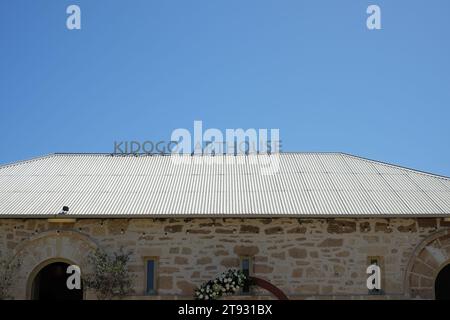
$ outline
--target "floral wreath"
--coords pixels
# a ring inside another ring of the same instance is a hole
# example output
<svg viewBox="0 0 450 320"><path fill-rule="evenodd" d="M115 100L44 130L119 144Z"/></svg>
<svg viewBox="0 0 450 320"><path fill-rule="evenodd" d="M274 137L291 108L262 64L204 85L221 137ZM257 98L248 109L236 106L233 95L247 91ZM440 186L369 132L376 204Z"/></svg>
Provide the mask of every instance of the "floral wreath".
<svg viewBox="0 0 450 320"><path fill-rule="evenodd" d="M218 278L217 278L204 283L194 291L194 298L198 300L213 300L221 298L223 296L235 294L239 289L249 284L249 278L240 270L231 269L221 274Z"/></svg>

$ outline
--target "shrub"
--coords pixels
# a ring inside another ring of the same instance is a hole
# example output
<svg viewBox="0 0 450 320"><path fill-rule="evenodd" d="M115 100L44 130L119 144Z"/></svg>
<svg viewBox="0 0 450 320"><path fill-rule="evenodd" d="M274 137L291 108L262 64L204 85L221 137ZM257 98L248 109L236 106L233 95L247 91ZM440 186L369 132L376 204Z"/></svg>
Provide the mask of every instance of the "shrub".
<svg viewBox="0 0 450 320"><path fill-rule="evenodd" d="M120 253L114 253L114 255L108 255L104 250L97 249L96 251L89 255L88 260L93 269L93 273L87 275L84 280L85 287L96 291L98 299L110 299L114 297L122 297L132 292L133 275L129 271L127 266L132 252L124 253L121 248Z"/></svg>
<svg viewBox="0 0 450 320"><path fill-rule="evenodd" d="M13 284L15 280L16 276L16 271L20 264L20 260L0 256L0 300L3 300L12 298L9 291Z"/></svg>

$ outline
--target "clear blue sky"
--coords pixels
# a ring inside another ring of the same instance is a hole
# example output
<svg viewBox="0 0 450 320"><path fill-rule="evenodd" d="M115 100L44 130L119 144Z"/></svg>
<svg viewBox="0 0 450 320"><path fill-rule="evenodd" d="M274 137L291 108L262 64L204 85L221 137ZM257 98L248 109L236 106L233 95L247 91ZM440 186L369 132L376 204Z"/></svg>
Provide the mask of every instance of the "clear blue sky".
<svg viewBox="0 0 450 320"><path fill-rule="evenodd" d="M284 151L340 151L450 176L450 0L372 0L132 0L72 0L1 0L0 6L0 164L55 152L112 152L114 140L168 140L174 128L192 128L194 120L202 120L207 128L279 128ZM382 31L369 31L366 27L366 9L369 4L378 4L382 11ZM82 31L66 30L66 7L71 4L80 5L82 12Z"/></svg>

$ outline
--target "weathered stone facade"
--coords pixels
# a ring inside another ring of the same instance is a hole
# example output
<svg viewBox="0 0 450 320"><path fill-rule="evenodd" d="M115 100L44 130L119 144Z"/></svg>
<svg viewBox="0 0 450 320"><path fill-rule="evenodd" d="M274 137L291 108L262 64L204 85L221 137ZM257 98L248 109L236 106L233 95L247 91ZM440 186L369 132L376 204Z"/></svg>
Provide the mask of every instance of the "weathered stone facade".
<svg viewBox="0 0 450 320"><path fill-rule="evenodd" d="M111 252L121 249L133 251L130 268L136 276L133 296L128 298L163 299L192 298L194 288L203 282L212 279L228 268L239 268L240 257L248 256L253 258L252 275L268 280L282 290L292 299L327 299L434 298L434 280L439 270L450 262L450 223L441 218L343 219L308 219L286 218L262 219L239 218L215 219L206 218L184 219L146 219L79 219L64 223L59 223L45 219L0 219L0 252L13 254L23 262L17 271L18 280L12 292L15 299L25 299L30 297L30 287L34 277L42 267L53 261L61 261L80 265L82 270L87 268L87 256L96 246ZM373 256L381 258L383 295L369 295L366 287L368 259ZM156 295L145 297L145 272L144 261L146 257L157 257ZM270 298L269 292L256 288L250 298ZM85 298L94 297L88 293Z"/></svg>

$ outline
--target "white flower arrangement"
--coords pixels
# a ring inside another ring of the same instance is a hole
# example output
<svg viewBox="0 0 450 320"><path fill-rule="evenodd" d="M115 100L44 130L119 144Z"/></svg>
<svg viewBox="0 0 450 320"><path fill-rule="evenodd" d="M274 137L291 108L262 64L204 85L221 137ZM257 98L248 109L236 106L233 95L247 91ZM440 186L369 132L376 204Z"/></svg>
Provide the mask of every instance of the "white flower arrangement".
<svg viewBox="0 0 450 320"><path fill-rule="evenodd" d="M198 300L214 300L219 298L225 295L230 295L234 294L248 282L249 280L241 270L231 269L221 274L218 278L209 281L203 284L195 290L194 294L194 298Z"/></svg>

